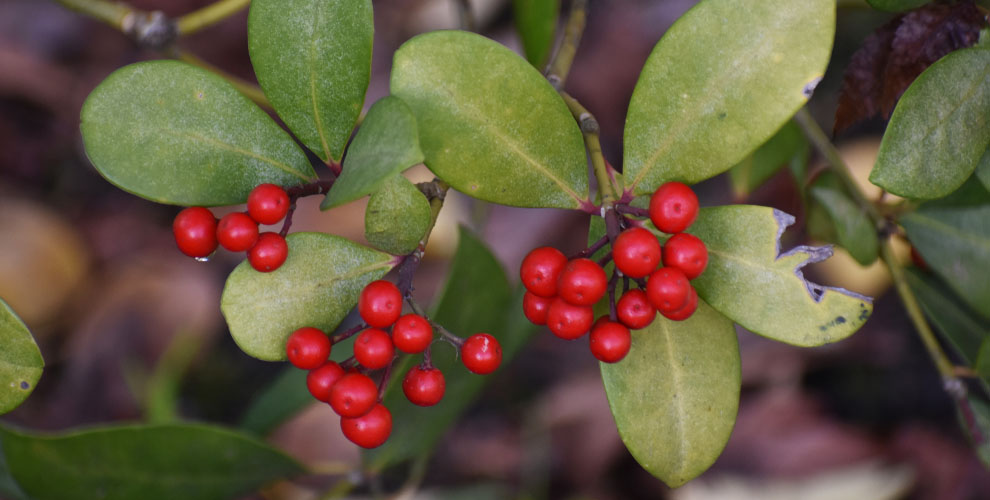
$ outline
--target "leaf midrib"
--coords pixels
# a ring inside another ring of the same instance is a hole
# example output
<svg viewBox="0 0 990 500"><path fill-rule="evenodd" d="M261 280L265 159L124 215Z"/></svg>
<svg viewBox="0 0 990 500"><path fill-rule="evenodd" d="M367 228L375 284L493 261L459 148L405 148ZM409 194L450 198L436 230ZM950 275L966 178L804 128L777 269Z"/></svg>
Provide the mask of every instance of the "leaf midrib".
<svg viewBox="0 0 990 500"><path fill-rule="evenodd" d="M317 32L323 21L324 10L314 5L316 12L313 18L313 22L307 58L309 65L310 95L315 124L325 156L323 160L328 161L332 156L329 148L320 113L317 96L316 75L316 48Z"/></svg>
<svg viewBox="0 0 990 500"><path fill-rule="evenodd" d="M671 385L674 389L674 395L678 397L673 398L677 416L674 420L674 433L679 437L676 441L677 461L678 467L676 473L678 477L682 476L687 467L685 450L689 447L685 430L685 424L686 420L685 411L685 401L680 387L683 376L680 369L676 363L677 359L674 354L675 347L672 338L673 333L666 323L661 321L661 328L664 333L664 337L667 347L667 364L670 369L672 383Z"/></svg>

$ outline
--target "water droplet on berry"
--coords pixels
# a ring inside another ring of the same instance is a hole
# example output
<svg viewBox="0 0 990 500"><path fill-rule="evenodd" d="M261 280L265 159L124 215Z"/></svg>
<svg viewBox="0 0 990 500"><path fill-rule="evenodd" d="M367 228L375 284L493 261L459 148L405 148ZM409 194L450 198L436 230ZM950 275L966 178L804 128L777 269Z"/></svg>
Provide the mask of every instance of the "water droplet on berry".
<svg viewBox="0 0 990 500"><path fill-rule="evenodd" d="M195 257L194 259L198 262L208 262L212 258L215 253L215 252L207 256L201 257Z"/></svg>

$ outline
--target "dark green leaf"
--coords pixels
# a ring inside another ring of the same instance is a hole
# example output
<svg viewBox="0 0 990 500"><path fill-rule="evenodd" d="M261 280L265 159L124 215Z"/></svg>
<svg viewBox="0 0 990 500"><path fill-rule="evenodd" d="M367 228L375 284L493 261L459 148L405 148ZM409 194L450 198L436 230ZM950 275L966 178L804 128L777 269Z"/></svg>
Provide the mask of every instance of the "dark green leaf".
<svg viewBox="0 0 990 500"><path fill-rule="evenodd" d="M734 205L702 208L697 220L689 231L702 239L708 247L709 261L707 269L693 283L701 297L721 313L753 332L781 342L801 346L815 346L837 341L849 336L865 323L873 309L871 299L845 290L811 283L803 276L803 267L831 256L831 248L799 246L781 254L780 235L794 220L791 215L766 207Z"/></svg>
<svg viewBox="0 0 990 500"><path fill-rule="evenodd" d="M960 301L954 292L934 276L912 269L906 269L906 276L910 287L915 294L923 310L939 332L947 339L957 353L968 366L973 366L977 359L982 345L990 336L990 321L982 318Z"/></svg>
<svg viewBox="0 0 990 500"><path fill-rule="evenodd" d="M521 39L527 60L539 70L546 63L553 45L555 31L560 8L559 0L513 0L513 13L516 29Z"/></svg>
<svg viewBox="0 0 990 500"><path fill-rule="evenodd" d="M647 328L634 331L631 350L625 359L615 364L602 364L602 375L612 412L622 439L640 465L671 487L678 487L705 471L721 453L734 425L738 407L740 387L740 361L736 334L733 323L700 300L698 309L687 321L675 322L659 317Z"/></svg>
<svg viewBox="0 0 990 500"><path fill-rule="evenodd" d="M499 263L482 242L466 230L461 229L458 249L453 260L446 284L431 318L456 334L464 337L480 332L490 333L498 339L503 349L503 368L531 336L535 329L521 314L521 292L514 299L504 271ZM455 348L444 342L435 342L432 349L432 361L446 376L446 392L442 401L434 407L422 408L414 405L407 400L401 390L401 380L407 370L419 361L419 356L409 357L403 365L399 365L385 399L385 404L393 414L393 433L382 447L367 452L368 465L371 469L378 470L429 452L474 399L491 377L472 374L466 370L456 357Z"/></svg>
<svg viewBox="0 0 990 500"><path fill-rule="evenodd" d="M982 195L989 196L980 183L966 183L966 195L958 195L960 204L953 205L943 200L924 204L917 210L902 217L900 221L906 232L908 238L932 269L968 304L983 316L990 317L990 280L986 279L987 264L990 260L990 203L972 204ZM972 193L974 189L983 193Z"/></svg>
<svg viewBox="0 0 990 500"><path fill-rule="evenodd" d="M665 181L676 180L692 184L727 170L769 139L808 99L822 76L829 60L835 25L835 2L831 0L788 0L772 2L754 2L747 0L708 0L699 3L674 24L655 47L644 67L631 99L624 135L626 186L637 194L648 194Z"/></svg>
<svg viewBox="0 0 990 500"><path fill-rule="evenodd" d="M980 48L957 50L944 57L924 71L911 85L898 102L882 140L876 164L870 175L871 182L893 193L909 198L932 199L947 195L962 185L975 169L990 143L990 51Z"/></svg>
<svg viewBox="0 0 990 500"><path fill-rule="evenodd" d="M30 500L18 484L12 475L5 454L0 452L0 498L8 500ZM0 437L0 451L2 450L2 437Z"/></svg>
<svg viewBox="0 0 990 500"><path fill-rule="evenodd" d="M848 251L853 258L861 265L867 266L878 258L879 240L877 234L877 230L868 217L842 190L823 187L814 187L810 190L812 195L829 215L835 227L839 244Z"/></svg>
<svg viewBox="0 0 990 500"><path fill-rule="evenodd" d="M430 227L431 219L431 210L430 203L419 189L403 176L396 173L391 179L385 181L384 185L371 196L365 214L365 237L372 246L390 253L398 255L408 254L417 248L419 243Z"/></svg>
<svg viewBox="0 0 990 500"><path fill-rule="evenodd" d="M253 0L251 4L248 25L248 48L259 83L279 115L300 140L324 160L339 160L360 113L369 81L374 30L371 0Z"/></svg>
<svg viewBox="0 0 990 500"><path fill-rule="evenodd" d="M990 147L984 153L976 170L975 173L978 179L989 192L990 190Z"/></svg>
<svg viewBox="0 0 990 500"><path fill-rule="evenodd" d="M978 376L990 382L990 327L988 329L979 350L976 361L974 364L974 369Z"/></svg>
<svg viewBox="0 0 990 500"><path fill-rule="evenodd" d="M539 72L506 47L479 35L456 31L437 31L418 36L408 41L396 52L391 77L391 91L409 105L417 119L421 145L429 169L456 189L476 198L508 205L531 207L577 208L587 203L588 193L587 165L582 135L566 104Z"/></svg>
<svg viewBox="0 0 990 500"><path fill-rule="evenodd" d="M968 408L964 407L957 402L957 408L962 427L966 432L980 459L986 467L990 468L990 404L973 396L966 396Z"/></svg>
<svg viewBox="0 0 990 500"><path fill-rule="evenodd" d="M6 302L0 299L0 355L0 414L7 413L21 404L34 389L43 372L44 362L39 349L27 327Z"/></svg>
<svg viewBox="0 0 990 500"><path fill-rule="evenodd" d="M328 209L359 198L377 191L387 179L414 165L422 163L424 158L419 146L418 132L415 119L410 109L402 100L391 96L378 100L369 111L348 150L340 177L335 181L332 189L321 205L321 209Z"/></svg>
<svg viewBox="0 0 990 500"><path fill-rule="evenodd" d="M788 121L776 134L740 163L729 169L729 175L733 190L737 198L744 198L768 180L784 166L795 160L799 155L808 155L808 143L801 131L793 121Z"/></svg>
<svg viewBox="0 0 990 500"><path fill-rule="evenodd" d="M288 336L296 329L306 326L315 327L327 332L332 331L344 318L357 302L361 288L384 275L396 263L389 255L355 243L338 236L320 233L295 233L288 236L289 254L284 264L276 271L263 273L254 270L247 261L242 262L229 276L221 298L221 308L235 342L247 354L262 360L274 361L286 359L285 343Z"/></svg>
<svg viewBox="0 0 990 500"><path fill-rule="evenodd" d="M255 439L226 429L196 424L130 425L52 435L27 434L0 428L0 436L11 473L23 490L34 500L147 499L205 499L233 498L255 490L268 483L302 473L300 465L288 456Z"/></svg>
<svg viewBox="0 0 990 500"><path fill-rule="evenodd" d="M81 130L88 157L99 172L109 181L124 190L156 202L183 205L227 205L245 202L251 189L264 182L285 186L315 180L315 174L305 155L285 132L260 109L220 77L208 71L175 61L152 61L129 65L114 72L93 91L84 103L81 114Z"/></svg>
<svg viewBox="0 0 990 500"><path fill-rule="evenodd" d="M888 12L897 12L909 10L919 7L929 2L931 0L867 0L868 4L875 9Z"/></svg>

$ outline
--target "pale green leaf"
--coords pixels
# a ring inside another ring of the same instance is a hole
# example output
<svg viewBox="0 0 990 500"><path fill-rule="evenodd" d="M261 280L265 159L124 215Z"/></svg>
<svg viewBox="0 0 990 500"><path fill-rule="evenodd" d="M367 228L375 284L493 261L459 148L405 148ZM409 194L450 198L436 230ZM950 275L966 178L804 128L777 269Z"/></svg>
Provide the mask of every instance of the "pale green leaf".
<svg viewBox="0 0 990 500"><path fill-rule="evenodd" d="M915 199L932 199L942 197L956 190L974 171L990 144L990 49L972 48L952 52L933 64L920 75L903 94L895 108L881 143L877 161L870 175L871 182L895 194Z"/></svg>
<svg viewBox="0 0 990 500"><path fill-rule="evenodd" d="M861 209L841 190L824 187L812 187L811 192L812 196L830 216L836 230L838 242L860 264L864 266L869 265L877 259L879 248L879 239L877 235L877 230L865 212Z"/></svg>
<svg viewBox="0 0 990 500"><path fill-rule="evenodd" d="M609 402L620 436L635 459L648 471L672 487L678 487L702 473L717 459L728 440L736 419L740 388L740 361L736 334L733 323L700 300L698 309L687 321L675 322L659 317L648 327L632 332L632 345L629 354L619 363L601 365L603 379Z"/></svg>
<svg viewBox="0 0 990 500"><path fill-rule="evenodd" d="M513 16L517 32L520 37L527 60L539 70L546 63L552 49L560 6L559 0L513 0Z"/></svg>
<svg viewBox="0 0 990 500"><path fill-rule="evenodd" d="M389 96L377 101L369 111L349 148L343 164L343 169L320 208L325 210L357 199L378 190L386 179L412 166L423 162L424 158L419 146L418 132L415 118L407 105L397 98Z"/></svg>
<svg viewBox="0 0 990 500"><path fill-rule="evenodd" d="M0 414L7 413L21 404L34 389L43 372L44 362L39 349L27 327L6 302L0 299L0 355Z"/></svg>
<svg viewBox="0 0 990 500"><path fill-rule="evenodd" d="M420 35L408 41L395 53L390 90L409 105L417 119L421 146L430 170L456 189L476 198L512 206L574 208L589 205L587 165L582 135L566 104L538 71L509 49L480 35L457 31L439 31Z"/></svg>
<svg viewBox="0 0 990 500"><path fill-rule="evenodd" d="M274 272L262 273L254 270L247 261L242 262L229 276L221 298L221 307L233 339L245 353L261 360L276 361L286 359L285 342L294 330L306 326L318 328L326 332L333 330L356 304L362 287L384 275L396 263L390 255L362 246L342 237L320 233L295 233L288 236L289 255L284 264Z"/></svg>
<svg viewBox="0 0 990 500"><path fill-rule="evenodd" d="M196 424L145 425L129 425L51 435L28 434L0 428L0 441L11 475L28 496L35 500L134 500L180 499L184 500L238 498L276 480L300 474L304 471L294 459L258 440L226 429Z"/></svg>
<svg viewBox="0 0 990 500"><path fill-rule="evenodd" d="M431 210L430 203L419 189L403 176L394 173L392 178L385 181L383 186L371 196L365 212L365 237L372 246L395 255L403 255L414 251L430 227L431 221Z"/></svg>
<svg viewBox="0 0 990 500"><path fill-rule="evenodd" d="M927 3L931 0L867 0L868 4L875 9L890 12L899 12L914 9Z"/></svg>
<svg viewBox="0 0 990 500"><path fill-rule="evenodd" d="M251 189L263 182L286 186L315 180L315 174L307 158L287 133L264 112L216 74L176 61L153 61L133 64L117 70L103 81L88 97L81 111L81 131L87 155L98 171L109 181L124 190L156 202L181 205L227 205L245 202Z"/></svg>
<svg viewBox="0 0 990 500"><path fill-rule="evenodd" d="M737 198L744 198L768 180L783 167L808 154L808 143L801 131L793 121L788 121L776 134L754 152L728 171L734 193Z"/></svg>
<svg viewBox="0 0 990 500"><path fill-rule="evenodd" d="M631 98L624 134L624 169L627 185L636 194L650 193L664 182L674 180L692 184L727 170L769 139L807 101L823 74L829 60L835 26L835 0L791 0L769 1L733 0L707 0L699 3L673 25L656 46L646 62Z"/></svg>
<svg viewBox="0 0 990 500"><path fill-rule="evenodd" d="M253 0L251 4L248 22L248 49L259 83L279 115L302 142L324 160L339 160L361 111L370 77L374 25L371 0Z"/></svg>
<svg viewBox="0 0 990 500"><path fill-rule="evenodd" d="M743 205L702 208L698 218L689 231L704 240L709 252L709 263L704 273L692 282L701 297L720 312L749 330L772 339L799 346L815 346L837 341L849 336L865 323L873 310L872 299L842 289L818 285L807 280L803 274L803 266L826 259L832 253L830 248L799 246L781 254L779 237L794 220L791 215L766 207Z"/></svg>

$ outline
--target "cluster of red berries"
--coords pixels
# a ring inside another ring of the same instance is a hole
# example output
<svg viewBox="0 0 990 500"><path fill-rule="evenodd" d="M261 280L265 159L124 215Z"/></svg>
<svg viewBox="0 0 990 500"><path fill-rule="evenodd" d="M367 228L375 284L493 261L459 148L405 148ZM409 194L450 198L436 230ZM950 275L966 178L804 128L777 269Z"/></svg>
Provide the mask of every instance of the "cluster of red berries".
<svg viewBox="0 0 990 500"><path fill-rule="evenodd" d="M384 373L380 386L366 373L390 367L396 357L395 349L410 354L427 352L434 338L433 328L428 320L417 314L402 314L402 294L392 282L380 280L368 284L361 292L358 304L359 315L367 325L359 334L353 346L354 357L342 364L329 360L333 341L324 332L312 327L299 328L289 336L286 346L287 357L294 366L308 371L307 387L315 399L328 403L341 418L340 423L342 432L350 441L364 448L377 448L389 438L392 426L392 414L381 402L389 373ZM419 406L432 406L440 402L445 392L444 374L431 364L427 354L423 363L410 369L403 378L402 389L409 401ZM490 334L478 333L464 340L460 348L463 363L472 373L485 374L493 372L500 364L502 355L499 343Z"/></svg>
<svg viewBox="0 0 990 500"><path fill-rule="evenodd" d="M628 227L611 241L612 251L605 259L613 261L618 272L640 284L642 288L626 290L614 305L614 316L603 316L595 322L592 306L604 297L611 285L601 264L584 257L568 260L563 253L552 247L537 247L525 257L520 269L521 281L527 289L523 304L525 316L534 324L545 325L558 337L569 340L578 339L590 330L590 348L593 355L601 361L613 363L622 360L629 351L631 343L630 329L642 329L652 323L657 312L669 319L677 321L687 320L695 311L698 303L697 291L688 282L704 272L708 259L707 248L698 237L684 232L696 219L699 206L697 197L689 187L681 183L669 182L657 189L651 197L648 213L652 222L660 231L672 235L663 246L649 230L624 219Z"/></svg>
<svg viewBox="0 0 990 500"><path fill-rule="evenodd" d="M220 246L232 252L247 252L248 260L253 268L261 272L270 272L280 267L287 257L288 247L283 235L273 232L259 233L259 224L276 224L285 218L290 207L290 198L283 188L272 184L260 184L250 192L247 202L247 212L236 212L225 215L218 221L209 210L203 207L192 207L182 210L174 219L173 232L178 248L186 255L200 259L208 258Z"/></svg>

